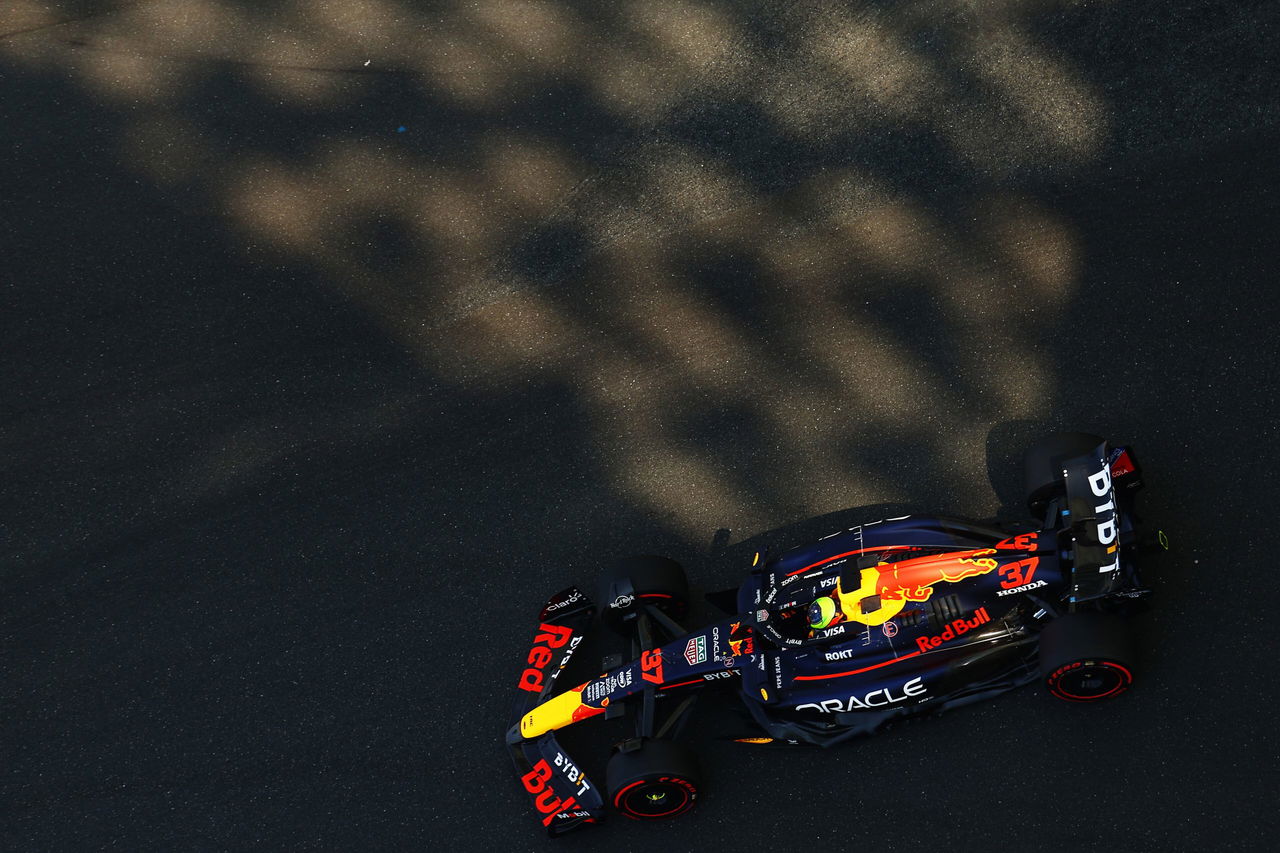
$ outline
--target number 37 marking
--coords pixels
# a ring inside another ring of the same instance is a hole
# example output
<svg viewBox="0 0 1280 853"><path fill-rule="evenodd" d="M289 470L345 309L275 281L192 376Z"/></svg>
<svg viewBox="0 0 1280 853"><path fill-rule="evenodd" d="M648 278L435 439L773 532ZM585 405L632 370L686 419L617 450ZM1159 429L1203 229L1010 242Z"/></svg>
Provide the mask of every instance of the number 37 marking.
<svg viewBox="0 0 1280 853"><path fill-rule="evenodd" d="M1039 561L1037 556L1014 562L1001 566L998 571L1002 578L1000 585L1006 589L1010 589L1022 586L1032 581Z"/></svg>

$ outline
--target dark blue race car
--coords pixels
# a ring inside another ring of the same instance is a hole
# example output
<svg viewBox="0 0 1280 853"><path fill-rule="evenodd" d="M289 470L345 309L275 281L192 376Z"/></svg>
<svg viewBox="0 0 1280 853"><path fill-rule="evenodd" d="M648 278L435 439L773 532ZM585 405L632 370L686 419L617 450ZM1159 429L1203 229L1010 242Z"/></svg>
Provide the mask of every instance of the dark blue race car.
<svg viewBox="0 0 1280 853"><path fill-rule="evenodd" d="M681 626L690 591L681 566L663 557L637 557L619 561L601 577L601 621L631 638L631 660L607 660L603 674L570 688L557 682L595 620L595 606L582 591L570 587L547 602L521 677L514 724L506 735L521 779L550 834L557 835L602 819L605 801L633 819L669 818L689 810L697 800L701 774L691 749L669 737L685 716L697 687L729 682L735 686L753 730L735 739L755 743L830 745L873 732L898 718L933 713L990 697L1041 678L1054 696L1070 702L1093 702L1117 696L1133 682L1132 650L1124 616L1146 593L1134 562L1140 547L1131 504L1140 477L1130 451L1090 435L1062 432L1028 450L1024 462L1027 504L1036 523L1000 528L931 514L893 518L840 531L771 559L758 554L741 588L708 597L732 615L691 633ZM632 715L635 733L616 744L601 791L561 749L555 732L583 719ZM659 706L676 705L660 718Z"/></svg>

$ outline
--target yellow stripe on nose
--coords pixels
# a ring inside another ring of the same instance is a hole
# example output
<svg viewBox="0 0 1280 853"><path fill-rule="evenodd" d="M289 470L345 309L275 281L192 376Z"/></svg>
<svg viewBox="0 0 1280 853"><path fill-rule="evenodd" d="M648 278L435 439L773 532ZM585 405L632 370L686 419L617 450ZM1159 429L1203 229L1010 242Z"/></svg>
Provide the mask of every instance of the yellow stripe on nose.
<svg viewBox="0 0 1280 853"><path fill-rule="evenodd" d="M581 699L581 690L570 690L553 697L530 711L520 720L520 734L527 739L536 738L547 732L567 726L574 721L574 712L585 706Z"/></svg>

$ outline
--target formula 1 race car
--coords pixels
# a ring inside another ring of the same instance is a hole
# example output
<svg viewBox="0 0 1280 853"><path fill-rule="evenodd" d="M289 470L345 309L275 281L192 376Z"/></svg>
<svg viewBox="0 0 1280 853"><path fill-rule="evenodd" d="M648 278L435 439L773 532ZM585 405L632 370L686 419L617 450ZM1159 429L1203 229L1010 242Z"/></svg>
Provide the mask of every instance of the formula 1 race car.
<svg viewBox="0 0 1280 853"><path fill-rule="evenodd" d="M691 809L699 796L700 772L693 752L669 736L687 714L696 687L731 683L755 729L748 742L829 746L878 729L899 718L933 713L998 695L1041 677L1052 695L1070 702L1093 702L1117 696L1133 683L1132 650L1124 617L1145 594L1134 562L1141 545L1133 523L1132 496L1140 481L1131 453L1091 435L1060 432L1028 450L1024 459L1027 506L1038 522L1017 527L989 526L941 516L907 516L856 526L769 559L759 554L741 588L718 594L729 616L691 633L678 624L688 607L688 584L680 564L662 557L632 557L610 567L601 577L601 622L631 638L632 660L606 659L603 675L559 691L557 682L595 620L593 603L573 586L548 600L519 680L514 722L506 738L522 782L553 837L604 818L604 802L635 820L669 818ZM584 719L633 715L636 730L614 747L602 792L558 745L556 731ZM660 724L658 703L684 697Z"/></svg>

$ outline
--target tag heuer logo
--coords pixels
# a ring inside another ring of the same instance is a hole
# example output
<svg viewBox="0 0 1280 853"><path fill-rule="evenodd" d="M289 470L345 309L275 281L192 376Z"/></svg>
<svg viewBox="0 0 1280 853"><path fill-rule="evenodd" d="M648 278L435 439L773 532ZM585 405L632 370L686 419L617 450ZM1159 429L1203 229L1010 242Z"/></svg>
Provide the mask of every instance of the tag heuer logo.
<svg viewBox="0 0 1280 853"><path fill-rule="evenodd" d="M706 637L703 635L689 640L684 651L683 655L685 659L691 666L703 662L707 659L706 646Z"/></svg>

